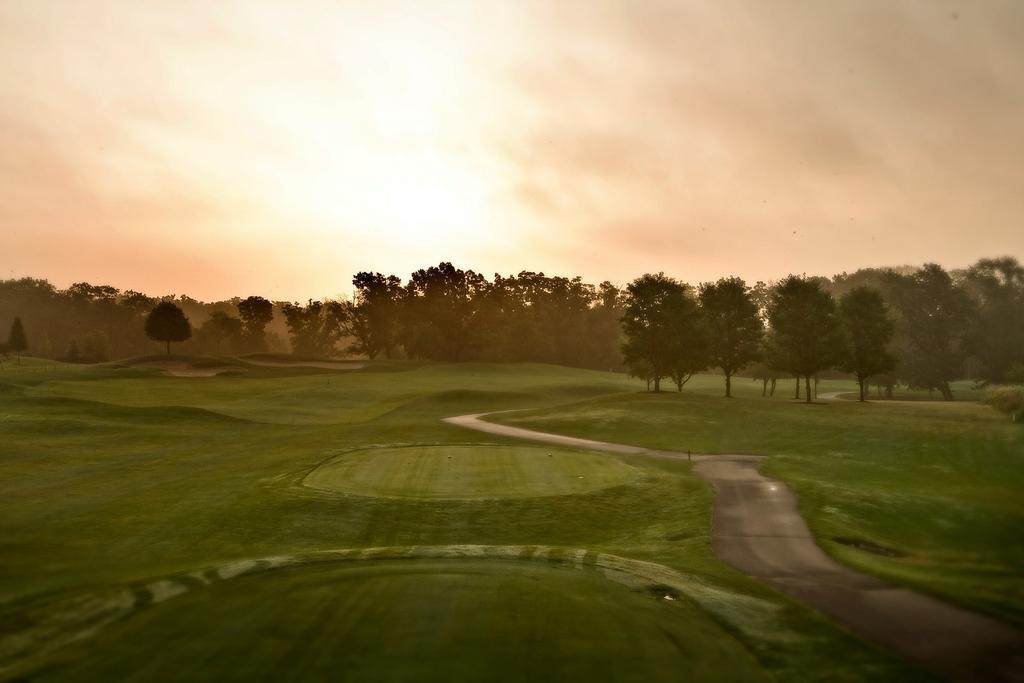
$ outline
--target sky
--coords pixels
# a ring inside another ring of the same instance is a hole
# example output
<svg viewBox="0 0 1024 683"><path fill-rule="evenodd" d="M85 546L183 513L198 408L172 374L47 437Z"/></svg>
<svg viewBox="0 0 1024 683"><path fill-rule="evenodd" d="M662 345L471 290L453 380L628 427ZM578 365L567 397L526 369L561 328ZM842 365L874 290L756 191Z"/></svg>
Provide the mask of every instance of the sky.
<svg viewBox="0 0 1024 683"><path fill-rule="evenodd" d="M827 275L864 266L932 262L960 268L983 256L1024 256L1024 4L1016 0L851 2L602 0L332 1L234 1L0 0L0 277L43 276L61 287L82 280L159 294L184 293L207 300L254 294L293 301L350 293L352 273L370 270L401 275L445 260L489 275L529 270L624 283L642 273L662 271L692 283L735 274L752 281L799 273Z"/></svg>

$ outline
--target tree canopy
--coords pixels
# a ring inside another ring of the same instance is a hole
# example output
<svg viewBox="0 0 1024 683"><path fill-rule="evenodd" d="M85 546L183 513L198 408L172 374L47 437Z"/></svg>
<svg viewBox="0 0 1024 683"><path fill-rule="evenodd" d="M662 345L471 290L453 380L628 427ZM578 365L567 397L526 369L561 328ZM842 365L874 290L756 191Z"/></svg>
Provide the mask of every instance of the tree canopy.
<svg viewBox="0 0 1024 683"><path fill-rule="evenodd" d="M733 277L702 284L699 289L699 301L709 338L709 360L711 365L721 368L725 378L725 396L731 397L731 379L734 374L759 357L764 329L757 304L743 279Z"/></svg>
<svg viewBox="0 0 1024 683"><path fill-rule="evenodd" d="M682 355L695 351L698 345L686 343L687 328L698 320L697 306L688 295L686 286L673 278L658 273L641 276L628 285L622 320L623 329L626 339L623 345L623 352L626 364L633 374L653 381L655 392L660 391L660 380L668 376L688 374L701 361Z"/></svg>
<svg viewBox="0 0 1024 683"><path fill-rule="evenodd" d="M970 326L974 317L974 304L966 291L956 286L950 274L936 264L928 264L908 275L889 273L886 278L897 317L899 329L908 350L902 354L900 372L912 386L939 391L948 401L953 398L950 382L962 374L964 361L967 357Z"/></svg>
<svg viewBox="0 0 1024 683"><path fill-rule="evenodd" d="M157 304L150 312L146 319L144 327L146 335L152 340L166 343L166 354L170 355L170 343L175 342L183 342L192 336L191 326L188 319L180 308L175 303L165 301Z"/></svg>
<svg viewBox="0 0 1024 683"><path fill-rule="evenodd" d="M840 300L838 312L845 336L845 354L840 366L844 371L855 374L859 387L859 401L865 401L865 383L869 377L894 370L896 358L889 350L888 346L894 334L894 326L880 291L864 286L859 286L847 292Z"/></svg>
<svg viewBox="0 0 1024 683"><path fill-rule="evenodd" d="M260 352L266 350L265 328L274 318L274 305L268 300L259 296L250 296L238 301L236 305L242 327L240 339L245 349L252 352Z"/></svg>
<svg viewBox="0 0 1024 683"><path fill-rule="evenodd" d="M771 294L768 311L768 316L773 330L774 360L777 366L806 381L806 402L812 401L810 379L818 373L835 365L842 356L842 338L836 314L836 305L831 295L823 289L819 282L791 275L783 280Z"/></svg>

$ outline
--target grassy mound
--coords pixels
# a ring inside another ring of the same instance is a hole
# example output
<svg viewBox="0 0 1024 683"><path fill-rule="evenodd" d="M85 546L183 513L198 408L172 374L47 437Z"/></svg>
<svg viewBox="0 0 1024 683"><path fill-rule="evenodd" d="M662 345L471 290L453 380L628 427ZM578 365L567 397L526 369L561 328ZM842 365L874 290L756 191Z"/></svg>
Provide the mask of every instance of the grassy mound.
<svg viewBox="0 0 1024 683"><path fill-rule="evenodd" d="M304 483L313 488L363 495L433 499L474 498L498 498L570 495L626 484L641 475L639 470L601 454L524 446L446 446L369 449L346 453L320 466L306 477Z"/></svg>
<svg viewBox="0 0 1024 683"><path fill-rule="evenodd" d="M770 680L735 640L720 637L715 624L691 605L656 594L632 591L592 570L566 570L515 562L417 560L354 563L342 566L293 568L217 584L148 609L132 619L111 627L88 645L88 656L78 660L86 649L66 652L67 665L39 681L121 680L208 681L238 680L479 681L570 680L645 681L659 680L740 681ZM274 594L287 594L288 600L267 599Z"/></svg>

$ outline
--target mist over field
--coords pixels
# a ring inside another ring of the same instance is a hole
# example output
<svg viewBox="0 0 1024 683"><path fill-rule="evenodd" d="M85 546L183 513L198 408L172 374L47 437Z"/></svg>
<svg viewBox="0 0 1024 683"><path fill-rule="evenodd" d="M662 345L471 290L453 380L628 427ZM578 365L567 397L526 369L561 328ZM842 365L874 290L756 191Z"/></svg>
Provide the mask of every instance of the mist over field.
<svg viewBox="0 0 1024 683"><path fill-rule="evenodd" d="M793 1L323 2L319 0L146 3L0 0L0 550L0 682L217 681L481 681L1024 682L1024 165L1024 5L1008 1Z"/></svg>

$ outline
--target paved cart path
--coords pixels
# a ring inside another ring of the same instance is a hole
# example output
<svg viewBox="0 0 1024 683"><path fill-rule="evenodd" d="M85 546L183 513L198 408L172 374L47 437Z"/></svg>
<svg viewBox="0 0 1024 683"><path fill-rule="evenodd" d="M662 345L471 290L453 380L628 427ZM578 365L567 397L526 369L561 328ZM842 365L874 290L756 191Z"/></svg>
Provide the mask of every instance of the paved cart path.
<svg viewBox="0 0 1024 683"><path fill-rule="evenodd" d="M797 508L795 497L784 483L766 478L758 472L761 456L739 455L693 455L694 472L712 484L715 493L711 536L713 552L725 563L782 591L839 622L862 637L915 660L934 671L960 681L1024 681L1024 635L1005 624L914 591L892 585L842 566L819 549ZM571 437L481 421L485 413L445 418L444 422L490 434L626 455L687 460L687 454Z"/></svg>

